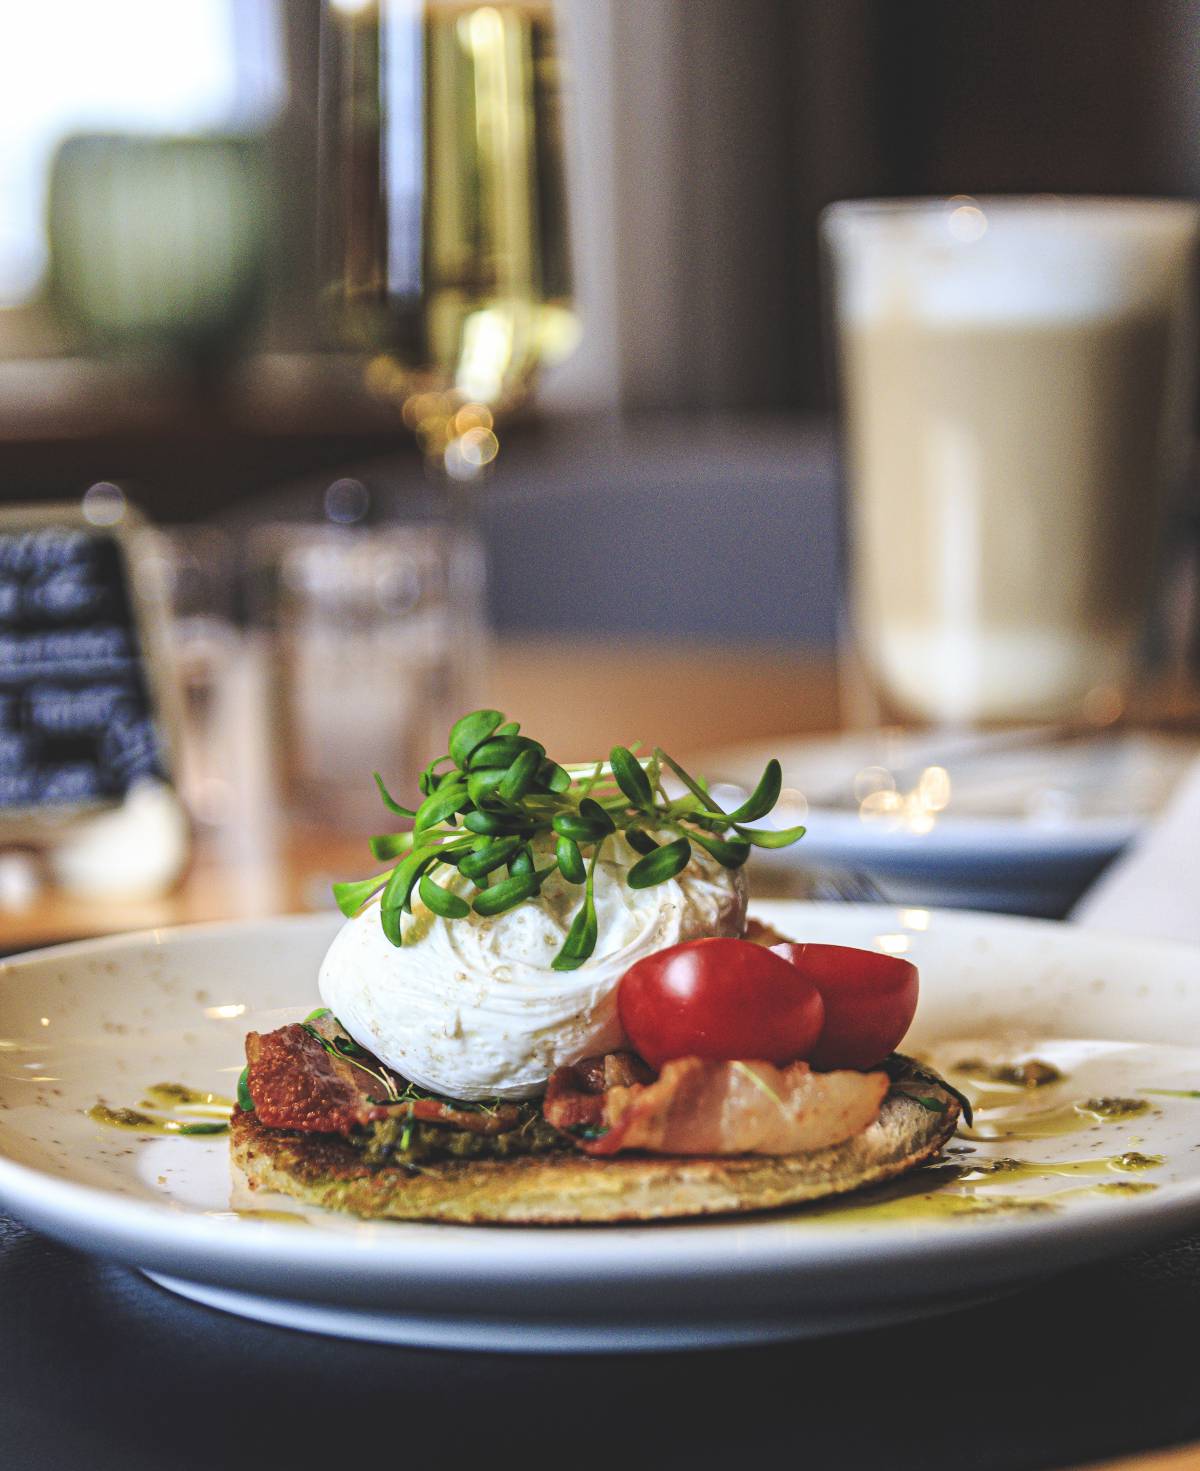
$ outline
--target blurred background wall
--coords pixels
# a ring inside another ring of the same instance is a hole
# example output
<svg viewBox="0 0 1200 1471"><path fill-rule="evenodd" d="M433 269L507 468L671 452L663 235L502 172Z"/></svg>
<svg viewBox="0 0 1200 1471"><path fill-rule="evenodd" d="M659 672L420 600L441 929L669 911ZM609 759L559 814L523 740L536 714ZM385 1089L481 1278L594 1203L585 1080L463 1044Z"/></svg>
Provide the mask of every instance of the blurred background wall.
<svg viewBox="0 0 1200 1471"><path fill-rule="evenodd" d="M534 410L512 426L479 506L493 561L492 610L500 630L652 632L707 638L777 638L826 647L834 635L837 501L821 329L817 218L825 202L845 196L1000 191L1191 195L1200 191L1200 0L976 0L970 7L942 0L562 0L559 10L569 82L573 234L583 335L577 354L548 377ZM0 296L0 475L6 500L72 496L96 478L120 479L162 521L312 514L332 474L374 477L390 509L424 493L420 461L393 415L321 351L316 332L313 206L317 174L317 0L121 1L110 6L9 7L0 54ZM145 126L223 128L259 148L271 225L264 297L234 356L210 377L188 382L87 353L45 304L45 173L56 142L68 132Z"/></svg>

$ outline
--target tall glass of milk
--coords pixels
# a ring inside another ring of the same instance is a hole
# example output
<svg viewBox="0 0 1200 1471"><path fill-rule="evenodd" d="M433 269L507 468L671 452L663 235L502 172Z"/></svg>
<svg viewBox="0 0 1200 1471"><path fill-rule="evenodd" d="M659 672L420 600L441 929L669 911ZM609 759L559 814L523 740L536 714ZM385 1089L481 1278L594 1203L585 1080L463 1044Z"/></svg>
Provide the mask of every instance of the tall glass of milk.
<svg viewBox="0 0 1200 1471"><path fill-rule="evenodd" d="M1194 271L1200 207L1190 202L1085 198L951 198L834 203L823 216L823 231L831 270L845 465L848 611L855 655L874 697L874 717L959 726L1023 720L1068 720L1120 709L1147 607L1168 494L1181 474L1188 436L1195 343Z"/></svg>

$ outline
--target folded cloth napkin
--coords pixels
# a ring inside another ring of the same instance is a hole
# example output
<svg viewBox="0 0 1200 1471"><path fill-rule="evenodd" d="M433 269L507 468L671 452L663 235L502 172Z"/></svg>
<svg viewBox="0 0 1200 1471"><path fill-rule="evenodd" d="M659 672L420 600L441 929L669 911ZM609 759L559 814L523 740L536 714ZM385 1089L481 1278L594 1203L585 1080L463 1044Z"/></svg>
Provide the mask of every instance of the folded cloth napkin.
<svg viewBox="0 0 1200 1471"><path fill-rule="evenodd" d="M1104 872L1067 917L1085 927L1161 938L1171 938L1200 943L1200 757L1186 771L1157 820Z"/></svg>

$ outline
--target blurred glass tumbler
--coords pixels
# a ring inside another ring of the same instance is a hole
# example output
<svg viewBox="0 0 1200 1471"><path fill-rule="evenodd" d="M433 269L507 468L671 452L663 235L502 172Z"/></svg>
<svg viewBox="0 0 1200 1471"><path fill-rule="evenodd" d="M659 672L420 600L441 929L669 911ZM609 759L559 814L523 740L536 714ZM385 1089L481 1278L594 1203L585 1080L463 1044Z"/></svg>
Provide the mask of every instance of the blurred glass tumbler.
<svg viewBox="0 0 1200 1471"><path fill-rule="evenodd" d="M269 214L262 149L258 139L229 136L169 137L112 134L76 136L65 141L54 160L49 194L50 292L58 309L96 343L129 351L172 347L196 363L220 362L242 339L259 310L264 286Z"/></svg>
<svg viewBox="0 0 1200 1471"><path fill-rule="evenodd" d="M1119 711L1147 609L1167 497L1185 467L1195 349L1194 265L1200 206L1174 200L952 198L835 203L822 218L833 288L845 458L848 608L854 653L875 701L869 717L959 725L1017 720L1103 719Z"/></svg>
<svg viewBox="0 0 1200 1471"><path fill-rule="evenodd" d="M269 713L276 774L284 806L297 821L352 831L389 831L394 822L382 808L370 774L378 770L400 802L413 796L417 777L451 722L476 696L484 638L484 566L481 545L470 530L439 523L369 528L286 525L265 528L253 539L252 570L259 621L269 636Z"/></svg>

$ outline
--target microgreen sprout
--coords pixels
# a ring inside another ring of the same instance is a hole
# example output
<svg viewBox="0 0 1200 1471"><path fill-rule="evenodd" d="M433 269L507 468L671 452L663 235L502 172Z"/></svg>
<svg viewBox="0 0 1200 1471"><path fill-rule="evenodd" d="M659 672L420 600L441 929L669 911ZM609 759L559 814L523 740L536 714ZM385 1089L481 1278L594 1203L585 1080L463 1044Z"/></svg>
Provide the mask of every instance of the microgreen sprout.
<svg viewBox="0 0 1200 1471"><path fill-rule="evenodd" d="M562 767L499 711L483 709L460 718L451 729L445 754L428 763L417 780L422 801L412 810L396 802L378 773L374 778L387 811L412 820L412 829L373 837L370 847L377 860L395 865L366 880L334 884L334 897L345 915L354 916L378 893L383 931L393 945L403 945L403 913L410 913L414 891L427 909L448 920L499 915L537 896L552 873L583 889L582 901L552 966L559 971L580 967L595 951L599 933L594 894L596 868L608 840L620 833L641 857L623 875L629 888L650 888L679 876L701 850L729 870L744 864L752 847L781 848L802 838L805 828L757 828L747 825L765 818L779 799L783 778L778 760L769 761L754 792L732 812L723 812L705 785L659 748L646 757L625 746L613 747L608 760ZM533 843L542 837L553 841L553 861L536 867ZM440 868L455 870L462 881L452 888L435 877ZM675 797L663 787L664 776L681 784L685 794Z"/></svg>

